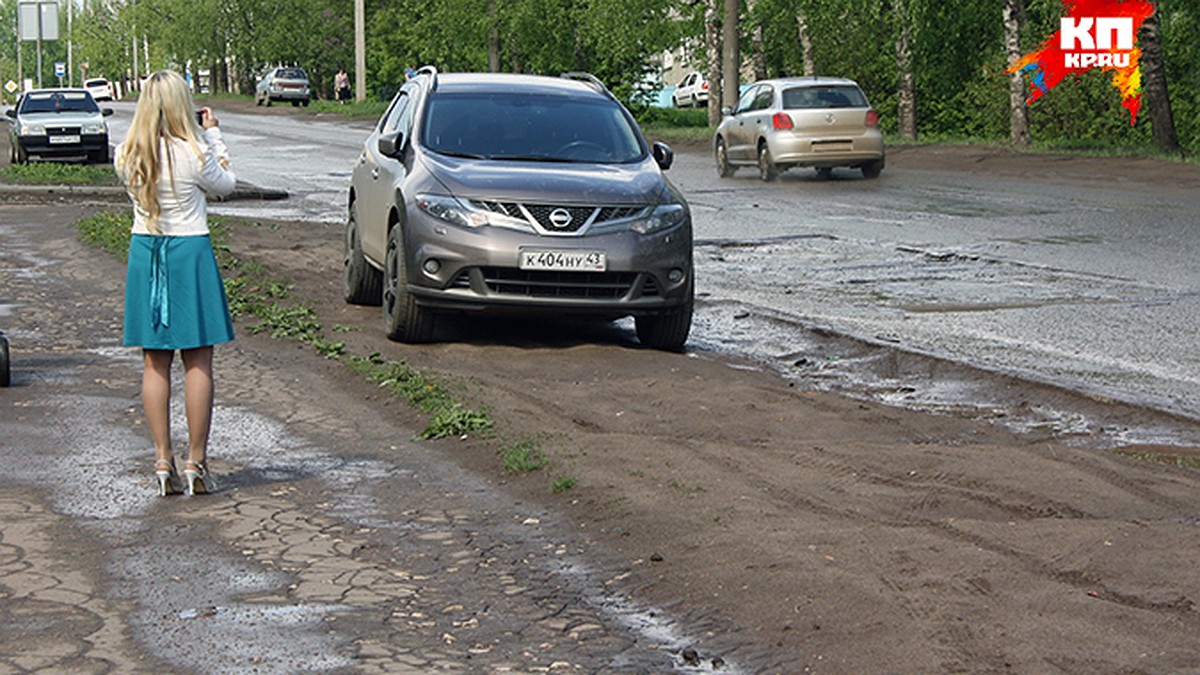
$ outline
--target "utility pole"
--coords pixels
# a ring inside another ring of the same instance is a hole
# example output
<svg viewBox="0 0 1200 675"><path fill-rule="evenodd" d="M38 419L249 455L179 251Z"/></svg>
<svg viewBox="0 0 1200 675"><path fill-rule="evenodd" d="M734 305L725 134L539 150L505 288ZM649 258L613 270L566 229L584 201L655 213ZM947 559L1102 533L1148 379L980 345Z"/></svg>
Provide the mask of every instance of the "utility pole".
<svg viewBox="0 0 1200 675"><path fill-rule="evenodd" d="M365 17L364 0L354 0L355 20L355 75L356 101L363 102L366 98L365 72L366 68L365 53Z"/></svg>
<svg viewBox="0 0 1200 675"><path fill-rule="evenodd" d="M735 108L739 97L740 70L739 27L739 0L725 0L722 30L722 45L723 49L722 68L722 99L723 107Z"/></svg>
<svg viewBox="0 0 1200 675"><path fill-rule="evenodd" d="M73 88L74 84L73 79L74 75L73 62L73 37L72 33L73 15L74 0L68 0L67 5L67 27L68 31L67 50L67 66L68 86Z"/></svg>

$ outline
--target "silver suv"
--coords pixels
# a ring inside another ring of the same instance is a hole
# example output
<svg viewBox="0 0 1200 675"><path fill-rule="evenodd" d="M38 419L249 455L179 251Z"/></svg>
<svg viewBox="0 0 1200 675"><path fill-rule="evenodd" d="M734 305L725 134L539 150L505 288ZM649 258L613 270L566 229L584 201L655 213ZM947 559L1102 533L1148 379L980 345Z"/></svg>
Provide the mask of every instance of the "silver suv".
<svg viewBox="0 0 1200 675"><path fill-rule="evenodd" d="M425 66L401 88L366 141L352 176L345 241L345 300L356 304L382 304L387 335L394 340L413 342L430 340L436 315L447 311L541 313L600 317L607 320L633 315L639 340L648 347L681 350L691 327L693 304L692 226L689 208L682 195L663 175L674 157L667 145L647 143L631 115L597 79L580 73L554 77L496 74L442 74Z"/></svg>

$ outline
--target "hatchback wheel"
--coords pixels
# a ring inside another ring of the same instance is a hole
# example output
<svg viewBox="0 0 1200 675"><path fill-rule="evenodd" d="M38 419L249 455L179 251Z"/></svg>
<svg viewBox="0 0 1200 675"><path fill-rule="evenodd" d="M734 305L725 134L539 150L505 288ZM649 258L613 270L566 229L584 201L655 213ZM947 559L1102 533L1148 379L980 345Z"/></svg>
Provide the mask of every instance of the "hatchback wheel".
<svg viewBox="0 0 1200 675"><path fill-rule="evenodd" d="M346 302L353 304L379 306L382 302L382 273L367 262L362 250L360 232L356 219L354 205L350 206L344 241L344 298Z"/></svg>
<svg viewBox="0 0 1200 675"><path fill-rule="evenodd" d="M433 319L431 312L427 309L419 306L407 287L407 266L406 253L404 249L402 228L398 225L390 231L385 261L385 269L383 283L383 310L387 337L392 340L411 343L428 341L432 335Z"/></svg>
<svg viewBox="0 0 1200 675"><path fill-rule="evenodd" d="M681 351L685 344L692 324L694 301L694 286L689 282L686 301L683 306L664 314L635 317L635 327L639 340L644 346L665 351Z"/></svg>
<svg viewBox="0 0 1200 675"><path fill-rule="evenodd" d="M10 375L10 359L9 346L6 338L0 334L0 387L5 387L9 386L11 382Z"/></svg>
<svg viewBox="0 0 1200 675"><path fill-rule="evenodd" d="M723 178L732 176L737 169L729 163L728 158L727 149L723 138L718 138L716 144L715 157L718 175Z"/></svg>
<svg viewBox="0 0 1200 675"><path fill-rule="evenodd" d="M758 165L761 179L768 182L776 179L778 175L778 170L771 157L768 145L764 142L759 144L758 157Z"/></svg>
<svg viewBox="0 0 1200 675"><path fill-rule="evenodd" d="M864 178L871 179L877 178L881 173L884 167L884 159L881 159L865 164L860 167Z"/></svg>

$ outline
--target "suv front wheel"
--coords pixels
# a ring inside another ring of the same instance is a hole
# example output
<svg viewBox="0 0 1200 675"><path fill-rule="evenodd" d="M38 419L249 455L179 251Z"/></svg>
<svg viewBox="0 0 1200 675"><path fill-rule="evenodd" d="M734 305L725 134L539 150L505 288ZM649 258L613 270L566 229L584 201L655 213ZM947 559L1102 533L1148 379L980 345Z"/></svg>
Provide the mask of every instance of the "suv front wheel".
<svg viewBox="0 0 1200 675"><path fill-rule="evenodd" d="M404 248L402 228L398 225L393 227L389 235L385 260L385 267L383 283L383 310L387 337L392 340L410 343L428 341L432 335L433 317L430 310L419 306L408 289L406 254Z"/></svg>
<svg viewBox="0 0 1200 675"><path fill-rule="evenodd" d="M693 316L694 296L694 284L689 282L685 303L680 307L663 314L642 316L635 317L635 327L639 340L644 346L665 351L682 351L690 330Z"/></svg>

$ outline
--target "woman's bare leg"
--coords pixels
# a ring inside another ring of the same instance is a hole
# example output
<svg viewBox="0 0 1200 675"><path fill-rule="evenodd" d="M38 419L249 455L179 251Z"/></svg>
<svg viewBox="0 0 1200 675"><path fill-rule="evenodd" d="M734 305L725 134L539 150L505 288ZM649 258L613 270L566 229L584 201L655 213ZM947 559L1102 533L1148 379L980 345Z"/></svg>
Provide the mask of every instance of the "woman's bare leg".
<svg viewBox="0 0 1200 675"><path fill-rule="evenodd" d="M181 351L185 369L184 392L189 441L188 461L203 463L206 459L207 446L211 425L214 391L212 372L213 346L207 346Z"/></svg>
<svg viewBox="0 0 1200 675"><path fill-rule="evenodd" d="M144 365L142 391L144 409L151 436L155 446L156 460L171 460L172 454L170 435L170 402L171 390L170 373L174 352L169 350L161 350L143 349Z"/></svg>

